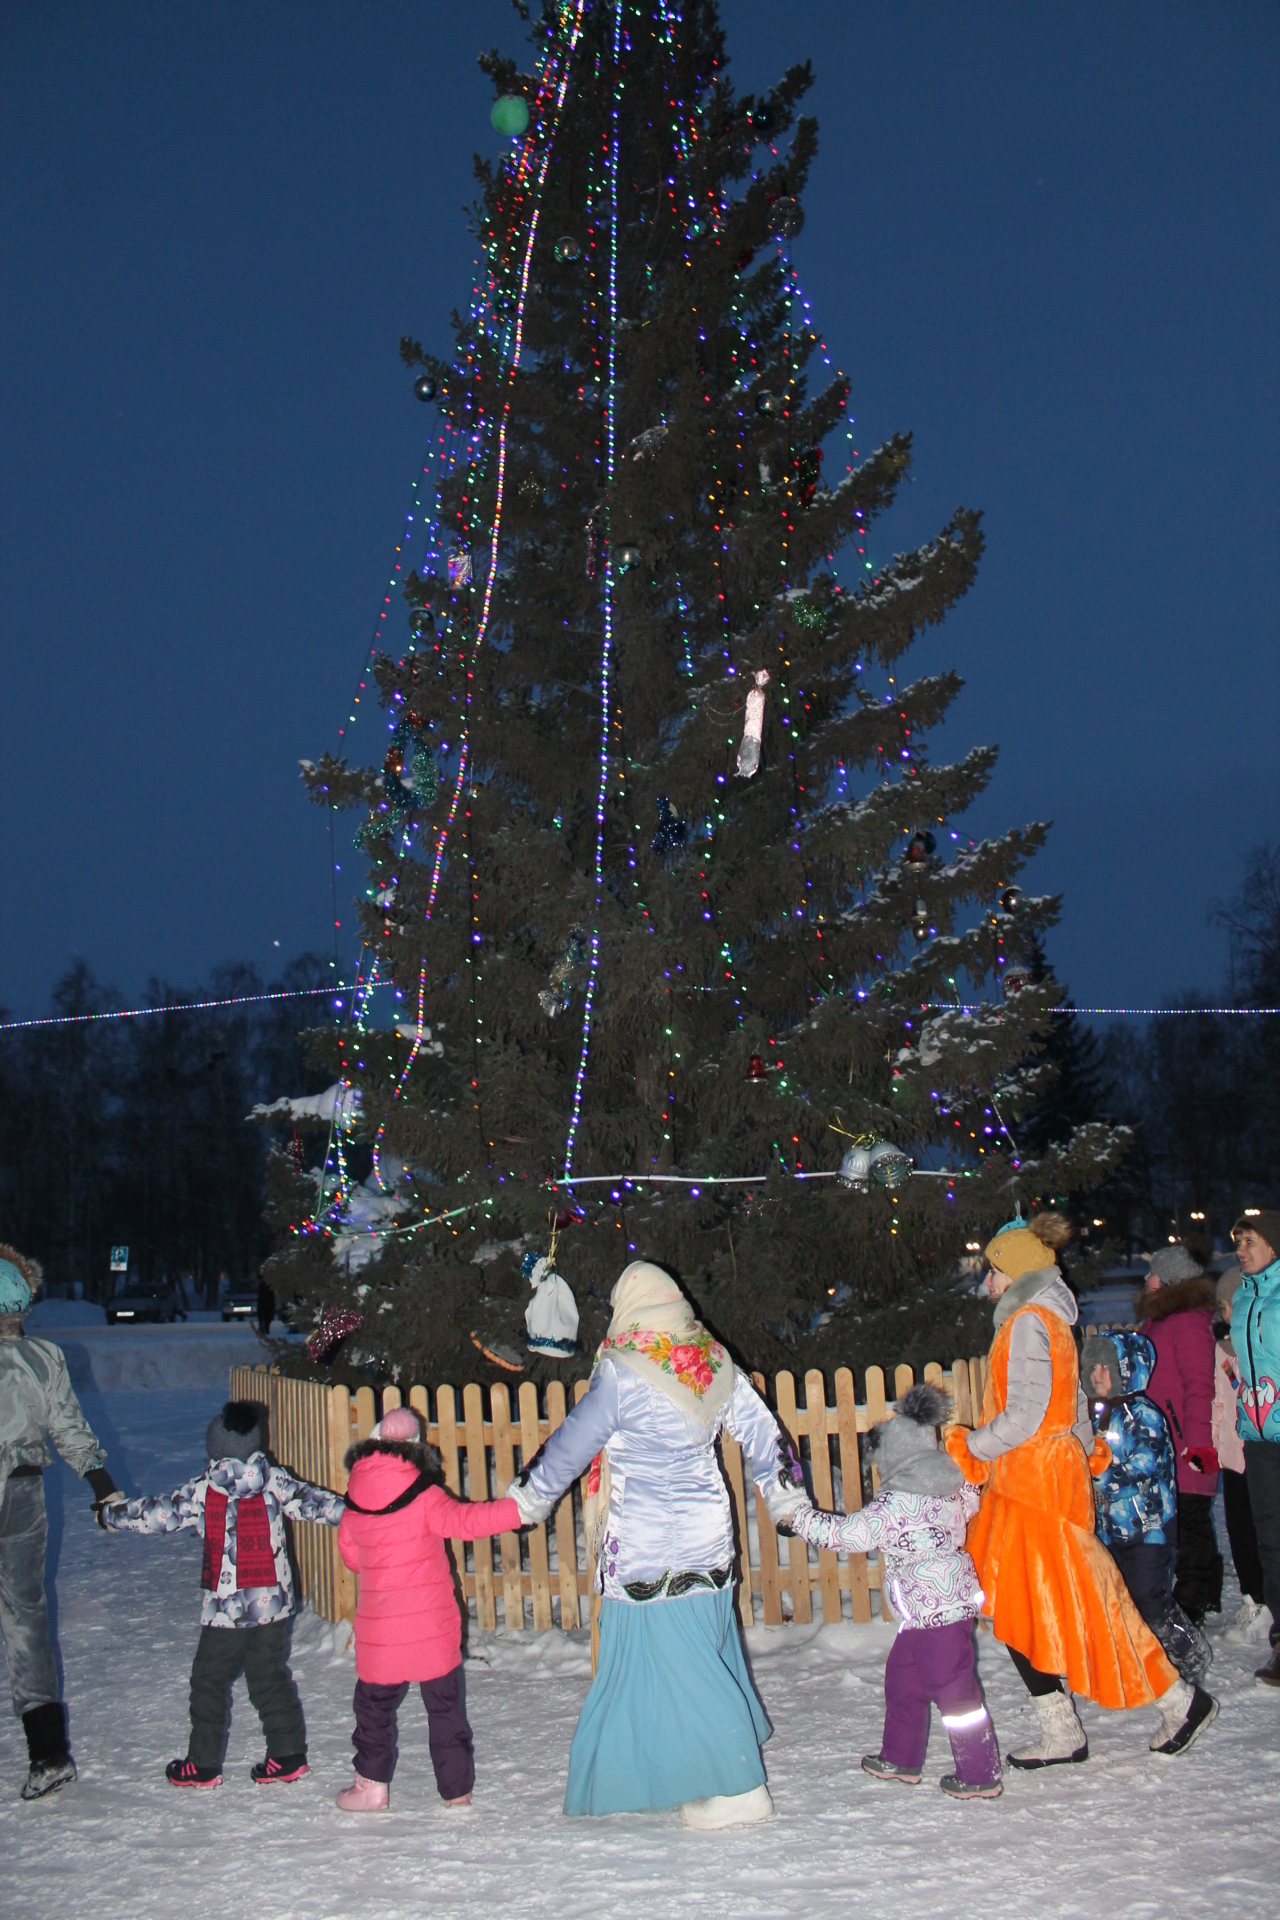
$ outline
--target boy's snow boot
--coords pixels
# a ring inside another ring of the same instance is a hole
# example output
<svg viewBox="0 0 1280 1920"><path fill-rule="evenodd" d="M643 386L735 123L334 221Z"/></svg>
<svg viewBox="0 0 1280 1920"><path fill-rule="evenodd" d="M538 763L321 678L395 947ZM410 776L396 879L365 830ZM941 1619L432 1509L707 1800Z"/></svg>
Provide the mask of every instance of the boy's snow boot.
<svg viewBox="0 0 1280 1920"><path fill-rule="evenodd" d="M221 1786L223 1777L219 1767L200 1768L190 1757L172 1760L166 1767L166 1776L170 1783L176 1787L209 1788Z"/></svg>
<svg viewBox="0 0 1280 1920"><path fill-rule="evenodd" d="M250 1777L257 1784L279 1784L293 1782L306 1775L309 1771L305 1752L276 1758L269 1755L265 1760L254 1765L250 1771Z"/></svg>
<svg viewBox="0 0 1280 1920"><path fill-rule="evenodd" d="M353 1784L336 1795L335 1802L338 1808L345 1813L372 1813L389 1810L389 1788L387 1783L368 1780L356 1771Z"/></svg>
<svg viewBox="0 0 1280 1920"><path fill-rule="evenodd" d="M1217 1701L1197 1685L1193 1687L1183 1680L1178 1680L1160 1700L1161 1723L1149 1744L1151 1751L1176 1755L1187 1751L1199 1734L1216 1716L1218 1709Z"/></svg>
<svg viewBox="0 0 1280 1920"><path fill-rule="evenodd" d="M921 1779L921 1768L900 1767L878 1754L863 1756L861 1763L862 1769L875 1778L887 1781L894 1781L908 1785L918 1785Z"/></svg>
<svg viewBox="0 0 1280 1920"><path fill-rule="evenodd" d="M770 1817L775 1810L766 1785L762 1784L751 1790L733 1796L715 1796L686 1803L681 1808L684 1826L702 1830L718 1830L757 1823Z"/></svg>
<svg viewBox="0 0 1280 1920"><path fill-rule="evenodd" d="M1170 1600L1160 1615L1148 1621L1169 1660L1184 1680L1196 1686L1204 1680L1213 1661L1213 1649L1201 1626L1195 1624L1178 1603Z"/></svg>
<svg viewBox="0 0 1280 1920"><path fill-rule="evenodd" d="M61 1702L54 1701L29 1709L22 1717L29 1751L29 1774L21 1790L22 1799L31 1801L55 1792L76 1779L76 1768L67 1746L65 1709Z"/></svg>
<svg viewBox="0 0 1280 1920"><path fill-rule="evenodd" d="M1235 1643L1267 1643L1272 1622L1270 1613L1266 1606L1249 1595L1245 1595L1232 1624L1226 1631L1225 1638Z"/></svg>
<svg viewBox="0 0 1280 1920"><path fill-rule="evenodd" d="M941 1791L950 1797L961 1800L980 1799L992 1799L1001 1795L1003 1790L1002 1781L998 1778L987 1782L973 1783L961 1781L954 1773L942 1777L940 1783Z"/></svg>
<svg viewBox="0 0 1280 1920"><path fill-rule="evenodd" d="M1030 1770L1060 1764L1082 1762L1088 1759L1087 1739L1078 1718L1070 1695L1063 1690L1034 1697L1034 1704L1040 1724L1040 1737L1035 1745L1009 1754L1009 1763L1016 1768Z"/></svg>
<svg viewBox="0 0 1280 1920"><path fill-rule="evenodd" d="M1272 1647L1270 1658L1266 1665L1254 1671L1256 1680L1263 1684L1274 1687L1280 1687L1280 1644Z"/></svg>

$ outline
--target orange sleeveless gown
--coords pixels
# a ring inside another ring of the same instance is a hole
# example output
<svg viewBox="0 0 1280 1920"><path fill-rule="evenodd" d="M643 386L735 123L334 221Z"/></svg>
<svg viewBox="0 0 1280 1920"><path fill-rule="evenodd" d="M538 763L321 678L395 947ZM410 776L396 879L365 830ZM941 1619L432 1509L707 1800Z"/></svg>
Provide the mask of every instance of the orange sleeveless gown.
<svg viewBox="0 0 1280 1920"><path fill-rule="evenodd" d="M1077 1418L1078 1360L1072 1335L1059 1316L1032 1303L1018 1311L1038 1314L1050 1336L1053 1382L1048 1410L1036 1436L990 1463L981 1506L966 1535L996 1638L1023 1654L1041 1672L1064 1675L1071 1690L1110 1709L1137 1707L1159 1698L1179 1676L1136 1610L1111 1557L1096 1539L1090 1464L1072 1428ZM984 1425L1005 1409L1007 1394L1008 1350L1017 1312L1000 1328L990 1352L982 1416ZM956 1430L956 1458L971 1479L981 1479L983 1464L968 1453L962 1430Z"/></svg>

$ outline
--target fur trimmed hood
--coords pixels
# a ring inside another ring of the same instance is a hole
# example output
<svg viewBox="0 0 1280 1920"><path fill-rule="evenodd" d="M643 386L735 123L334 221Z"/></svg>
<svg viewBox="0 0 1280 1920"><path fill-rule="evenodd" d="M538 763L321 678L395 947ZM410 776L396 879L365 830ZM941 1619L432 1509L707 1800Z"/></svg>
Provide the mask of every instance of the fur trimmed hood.
<svg viewBox="0 0 1280 1920"><path fill-rule="evenodd" d="M1213 1280L1202 1275L1149 1291L1143 1290L1135 1296L1134 1312L1137 1320L1158 1323L1176 1314L1188 1311L1203 1311L1212 1316L1216 1310L1216 1289Z"/></svg>
<svg viewBox="0 0 1280 1920"><path fill-rule="evenodd" d="M414 1469L415 1473L426 1478L430 1484L444 1485L440 1455L436 1449L422 1443L371 1438L350 1446L345 1456L344 1465L348 1472L361 1460L379 1456L386 1456L401 1459Z"/></svg>

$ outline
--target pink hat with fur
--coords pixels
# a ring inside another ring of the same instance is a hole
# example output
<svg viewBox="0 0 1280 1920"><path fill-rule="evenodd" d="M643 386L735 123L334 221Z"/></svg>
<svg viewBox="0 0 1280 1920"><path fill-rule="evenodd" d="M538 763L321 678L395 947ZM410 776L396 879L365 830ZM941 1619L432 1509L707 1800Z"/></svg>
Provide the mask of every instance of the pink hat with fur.
<svg viewBox="0 0 1280 1920"><path fill-rule="evenodd" d="M390 1441L419 1442L422 1438L421 1422L417 1413L409 1407L400 1407L388 1411L374 1430L372 1437Z"/></svg>

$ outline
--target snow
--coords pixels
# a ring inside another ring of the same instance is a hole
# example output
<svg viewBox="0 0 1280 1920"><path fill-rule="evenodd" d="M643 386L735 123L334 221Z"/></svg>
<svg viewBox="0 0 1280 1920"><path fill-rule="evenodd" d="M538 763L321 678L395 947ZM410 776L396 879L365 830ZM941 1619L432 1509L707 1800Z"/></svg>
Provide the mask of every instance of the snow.
<svg viewBox="0 0 1280 1920"><path fill-rule="evenodd" d="M105 1537L92 1523L85 1489L61 1466L46 1473L58 1625L80 1782L59 1797L27 1807L17 1797L25 1766L19 1723L0 1716L0 1832L6 1920L171 1920L176 1913L255 1915L261 1920L383 1920L427 1911L442 1920L490 1912L530 1920L660 1920L692 1910L711 1920L776 1920L784 1911L836 1920L858 1904L919 1920L1084 1920L1105 1912L1110 1920L1260 1920L1276 1911L1277 1698L1251 1681L1263 1650L1215 1639L1220 1716L1185 1760L1164 1760L1146 1750L1154 1714L1110 1715L1082 1706L1092 1754L1087 1766L1010 1778L1000 1802L963 1806L944 1802L935 1785L950 1757L935 1720L924 1786L888 1788L860 1772L859 1756L878 1744L889 1630L879 1625L750 1630L750 1660L776 1731L765 1752L777 1818L736 1834L692 1834L671 1814L566 1824L560 1812L570 1737L590 1679L587 1636L472 1634L466 1681L479 1765L471 1812L445 1813L429 1770L425 1717L414 1693L401 1711L401 1755L389 1816L344 1820L331 1798L349 1776L353 1666L345 1632L306 1614L296 1629L294 1666L308 1719L312 1776L291 1788L254 1789L246 1770L264 1751L257 1719L238 1685L223 1788L182 1794L166 1785L164 1762L185 1750L188 1671L197 1636L199 1546L194 1538ZM214 1387L85 1395L85 1407L127 1492L172 1488L200 1465L203 1430L223 1395ZM1005 1750L1029 1732L1032 1714L1006 1655L982 1633L979 1666ZM135 1330L142 1343L166 1339L168 1330Z"/></svg>
<svg viewBox="0 0 1280 1920"><path fill-rule="evenodd" d="M254 1331L243 1322L222 1323L220 1315L173 1325L107 1325L101 1308L79 1302L40 1301L27 1317L27 1331L61 1346L76 1393L114 1394L141 1391L172 1391L179 1386L217 1391L225 1398L230 1367L235 1364L257 1365L270 1356Z"/></svg>

